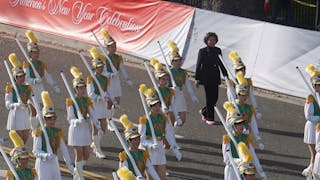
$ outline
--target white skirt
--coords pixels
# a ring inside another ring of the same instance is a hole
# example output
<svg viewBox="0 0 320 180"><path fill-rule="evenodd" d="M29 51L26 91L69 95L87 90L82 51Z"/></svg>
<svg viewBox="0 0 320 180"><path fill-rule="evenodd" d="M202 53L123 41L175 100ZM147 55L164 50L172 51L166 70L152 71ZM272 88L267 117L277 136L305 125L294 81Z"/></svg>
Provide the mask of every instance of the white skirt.
<svg viewBox="0 0 320 180"><path fill-rule="evenodd" d="M42 100L41 95L42 91L44 91L44 88L43 83L38 84L32 85L32 87L33 93L36 99L39 104L42 104Z"/></svg>
<svg viewBox="0 0 320 180"><path fill-rule="evenodd" d="M237 178L233 167L231 166L233 165L226 165L224 171L224 180L237 180Z"/></svg>
<svg viewBox="0 0 320 180"><path fill-rule="evenodd" d="M165 165L166 163L166 158L165 151L163 147L163 141L157 141L159 146L159 148L155 149L148 148L148 151L150 155L151 164L154 165ZM153 143L152 139L151 141L150 139L150 143Z"/></svg>
<svg viewBox="0 0 320 180"><path fill-rule="evenodd" d="M320 152L317 152L316 154L314 163L313 168L313 173L319 177L320 177Z"/></svg>
<svg viewBox="0 0 320 180"><path fill-rule="evenodd" d="M59 167L58 158L56 157L50 160L42 161L41 160L40 158L37 158L35 164L35 168L37 172L38 179L41 180L61 180L61 175Z"/></svg>
<svg viewBox="0 0 320 180"><path fill-rule="evenodd" d="M107 117L107 106L105 101L101 101L99 102L94 102L94 112L96 116L98 119L102 119Z"/></svg>
<svg viewBox="0 0 320 180"><path fill-rule="evenodd" d="M31 128L29 113L29 112L28 108L23 109L19 108L15 109L12 109L9 111L7 123L7 130L26 130Z"/></svg>
<svg viewBox="0 0 320 180"><path fill-rule="evenodd" d="M309 121L307 121L305 125L304 132L304 143L309 144L315 144L316 142L316 123L313 123Z"/></svg>
<svg viewBox="0 0 320 180"><path fill-rule="evenodd" d="M174 103L177 110L177 112L185 112L187 111L187 107L184 93L182 90L176 90L175 93L175 103Z"/></svg>
<svg viewBox="0 0 320 180"><path fill-rule="evenodd" d="M122 92L120 84L120 82L119 73L118 75L112 78L110 78L110 85L108 87L108 92L109 92L111 97L115 98L116 97L120 97L122 96Z"/></svg>
<svg viewBox="0 0 320 180"><path fill-rule="evenodd" d="M89 120L86 120L86 122L83 122L79 124L76 125L78 126L69 125L68 138L68 145L71 146L88 146L92 143L91 136L89 122Z"/></svg>

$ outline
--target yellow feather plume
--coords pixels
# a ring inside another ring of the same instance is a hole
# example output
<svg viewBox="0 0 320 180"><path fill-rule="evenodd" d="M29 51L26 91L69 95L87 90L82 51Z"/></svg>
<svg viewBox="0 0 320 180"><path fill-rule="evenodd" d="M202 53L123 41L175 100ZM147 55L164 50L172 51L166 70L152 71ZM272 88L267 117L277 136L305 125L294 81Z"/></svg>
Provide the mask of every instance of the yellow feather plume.
<svg viewBox="0 0 320 180"><path fill-rule="evenodd" d="M152 88L148 88L148 89L144 91L144 95L147 97L151 97L154 93L154 90Z"/></svg>
<svg viewBox="0 0 320 180"><path fill-rule="evenodd" d="M168 41L168 43L169 51L174 52L179 52L179 48L178 48L176 43L173 41L172 40Z"/></svg>
<svg viewBox="0 0 320 180"><path fill-rule="evenodd" d="M16 131L14 130L10 130L9 133L9 135L12 141L13 142L15 147L20 147L24 146L24 142L23 141Z"/></svg>
<svg viewBox="0 0 320 180"><path fill-rule="evenodd" d="M147 90L147 86L144 84L140 84L139 89L139 91L143 93Z"/></svg>
<svg viewBox="0 0 320 180"><path fill-rule="evenodd" d="M154 65L160 62L155 58L151 58L150 60L150 64L153 66L156 66Z"/></svg>
<svg viewBox="0 0 320 180"><path fill-rule="evenodd" d="M231 51L229 54L229 58L233 61L236 62L240 60L240 58L236 52L235 51Z"/></svg>
<svg viewBox="0 0 320 180"><path fill-rule="evenodd" d="M90 53L93 59L96 59L100 57L100 53L98 51L96 47L92 47L90 50Z"/></svg>
<svg viewBox="0 0 320 180"><path fill-rule="evenodd" d="M130 170L125 166L120 168L117 170L117 175L119 176L120 180L136 180L136 178Z"/></svg>
<svg viewBox="0 0 320 180"><path fill-rule="evenodd" d="M313 64L309 64L306 68L306 70L305 68L306 72L310 74L311 76L312 74L312 72L315 71L315 68Z"/></svg>
<svg viewBox="0 0 320 180"><path fill-rule="evenodd" d="M127 130L132 128L133 127L133 123L129 120L127 115L125 114L124 114L119 118L121 119L119 119L122 124L125 128Z"/></svg>
<svg viewBox="0 0 320 180"><path fill-rule="evenodd" d="M162 69L163 66L159 63L156 63L154 66L155 70L159 70Z"/></svg>
<svg viewBox="0 0 320 180"><path fill-rule="evenodd" d="M10 62L14 68L19 67L21 67L21 63L17 58L15 53L11 53L8 57L8 58Z"/></svg>
<svg viewBox="0 0 320 180"><path fill-rule="evenodd" d="M244 75L242 71L238 71L236 75L236 77L240 85L247 85L247 82L245 78L244 79Z"/></svg>
<svg viewBox="0 0 320 180"><path fill-rule="evenodd" d="M244 142L242 142L238 143L238 145L239 155L243 163L244 162L252 162L253 160L253 158L248 148Z"/></svg>
<svg viewBox="0 0 320 180"><path fill-rule="evenodd" d="M70 68L70 71L74 78L83 78L83 74L81 73L77 67L73 66Z"/></svg>
<svg viewBox="0 0 320 180"><path fill-rule="evenodd" d="M108 32L103 28L100 30L100 33L104 39L106 39L110 36Z"/></svg>
<svg viewBox="0 0 320 180"><path fill-rule="evenodd" d="M43 106L47 108L48 107L52 107L53 105L52 99L50 97L48 91L42 91L41 96L43 104Z"/></svg>
<svg viewBox="0 0 320 180"><path fill-rule="evenodd" d="M235 114L237 112L234 106L231 102L227 101L223 104L224 109L231 114Z"/></svg>
<svg viewBox="0 0 320 180"><path fill-rule="evenodd" d="M38 41L37 40L32 31L31 30L27 30L25 33L25 34L27 37L30 43L34 43Z"/></svg>

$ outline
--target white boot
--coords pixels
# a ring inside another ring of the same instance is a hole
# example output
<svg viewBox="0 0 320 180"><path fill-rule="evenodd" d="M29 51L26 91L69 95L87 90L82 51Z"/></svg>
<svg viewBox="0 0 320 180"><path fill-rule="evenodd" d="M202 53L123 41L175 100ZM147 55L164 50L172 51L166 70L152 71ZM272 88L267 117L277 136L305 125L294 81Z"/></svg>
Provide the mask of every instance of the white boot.
<svg viewBox="0 0 320 180"><path fill-rule="evenodd" d="M103 159L107 157L102 153L100 142L101 138L102 137L97 135L93 137L94 147L94 152L97 158Z"/></svg>
<svg viewBox="0 0 320 180"><path fill-rule="evenodd" d="M116 130L110 125L109 120L111 119L112 120L114 112L114 110L112 109L107 109L107 116L108 122L107 129L112 132Z"/></svg>
<svg viewBox="0 0 320 180"><path fill-rule="evenodd" d="M307 177L312 174L312 164L309 164L309 166L303 170L301 174L306 177Z"/></svg>
<svg viewBox="0 0 320 180"><path fill-rule="evenodd" d="M83 171L83 161L79 161L75 163L75 169L74 176L74 180L84 180Z"/></svg>

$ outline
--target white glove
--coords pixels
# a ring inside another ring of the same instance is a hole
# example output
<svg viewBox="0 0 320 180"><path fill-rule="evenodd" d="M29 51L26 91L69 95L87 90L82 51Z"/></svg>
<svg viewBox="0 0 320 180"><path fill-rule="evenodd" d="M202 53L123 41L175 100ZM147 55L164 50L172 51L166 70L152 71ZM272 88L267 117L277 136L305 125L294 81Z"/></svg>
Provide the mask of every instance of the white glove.
<svg viewBox="0 0 320 180"><path fill-rule="evenodd" d="M74 166L69 162L70 163L66 163L66 165L72 175L74 172Z"/></svg>
<svg viewBox="0 0 320 180"><path fill-rule="evenodd" d="M14 109L21 108L24 104L22 102L18 102L16 103L12 103L9 105L10 109Z"/></svg>
<svg viewBox="0 0 320 180"><path fill-rule="evenodd" d="M159 148L160 147L159 144L153 144L149 147L152 149L154 149L154 150Z"/></svg>
<svg viewBox="0 0 320 180"><path fill-rule="evenodd" d="M37 79L34 79L34 84L40 84L42 81L43 80L39 78L35 78Z"/></svg>
<svg viewBox="0 0 320 180"><path fill-rule="evenodd" d="M162 107L162 111L164 114L168 113L168 108L167 108L163 106Z"/></svg>
<svg viewBox="0 0 320 180"><path fill-rule="evenodd" d="M0 145L3 145L4 143L4 139L2 138L0 138Z"/></svg>
<svg viewBox="0 0 320 180"><path fill-rule="evenodd" d="M258 111L257 110L256 117L258 120L261 120L262 116L262 113L261 113Z"/></svg>
<svg viewBox="0 0 320 180"><path fill-rule="evenodd" d="M81 119L77 119L73 120L73 122L74 126L76 126L82 123L83 122L85 121Z"/></svg>
<svg viewBox="0 0 320 180"><path fill-rule="evenodd" d="M119 74L116 72L112 72L114 73L110 73L110 78L113 78L117 76Z"/></svg>
<svg viewBox="0 0 320 180"><path fill-rule="evenodd" d="M100 96L97 96L97 102L105 101L104 100L104 98Z"/></svg>
<svg viewBox="0 0 320 180"><path fill-rule="evenodd" d="M258 142L258 146L260 150L264 150L264 144L262 142Z"/></svg>
<svg viewBox="0 0 320 180"><path fill-rule="evenodd" d="M60 94L61 91L59 87L58 86L54 86L54 91L58 94Z"/></svg>
<svg viewBox="0 0 320 180"><path fill-rule="evenodd" d="M177 149L179 148L175 147L172 149L175 155L177 160L180 161L182 158L182 153Z"/></svg>
<svg viewBox="0 0 320 180"><path fill-rule="evenodd" d="M45 157L47 159L45 160L50 160L55 158L57 156L55 154L51 153L46 153Z"/></svg>
<svg viewBox="0 0 320 180"><path fill-rule="evenodd" d="M194 104L198 104L199 102L198 98L194 95L194 96L191 97L192 101Z"/></svg>
<svg viewBox="0 0 320 180"><path fill-rule="evenodd" d="M129 86L133 86L133 82L129 79L127 79L127 83Z"/></svg>

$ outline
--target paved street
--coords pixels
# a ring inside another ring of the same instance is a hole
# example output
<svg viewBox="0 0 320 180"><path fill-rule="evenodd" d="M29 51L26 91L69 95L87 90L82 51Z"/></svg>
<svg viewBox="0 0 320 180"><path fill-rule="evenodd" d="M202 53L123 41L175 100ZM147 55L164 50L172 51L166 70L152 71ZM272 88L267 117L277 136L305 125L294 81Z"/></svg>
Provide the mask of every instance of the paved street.
<svg viewBox="0 0 320 180"><path fill-rule="evenodd" d="M303 113L303 99L288 97L268 92L258 91L257 100L263 114L263 120L258 122L261 135L265 144L265 151L257 150L260 161L267 175L270 180L299 180L304 178L300 175L301 170L308 164L309 153L305 144L303 144L303 132L305 120ZM170 174L167 179L172 180L174 179L201 180L223 179L223 174L224 164L222 160L222 155L221 146L222 136L225 132L222 125L209 126L201 121L198 111L205 104L203 88L195 89L196 93L200 100L200 104L192 104L191 99L187 97L189 111L187 115L187 121L184 127L176 129L178 136L177 141L183 154L183 158L181 162L176 161L172 152L168 151L167 156L168 163L167 167ZM89 75L75 50L79 48L90 48L90 45L51 36L41 35L35 32L36 37L40 40L41 52L40 58L46 62L53 77L57 81L62 90L61 94L55 94L51 87L46 86L53 99L58 116L57 126L62 128L66 135L68 126L66 118L65 100L68 96L59 73L64 71L70 83L72 78L69 70L72 64L80 68L85 75ZM142 64L142 61L125 56L129 60L125 62L128 73L135 86L131 87L124 83L122 84L123 90L123 96L121 100L121 112L117 113L116 118L118 118L121 114L126 113L131 121L137 123L139 116L144 113L138 92L138 88L141 83L145 83L148 87L152 84ZM85 169L90 172L111 178L112 171L117 169L118 165L118 160L117 155L122 149L114 133L108 131L103 140L102 148L107 156L105 160L97 159L92 153L88 163ZM15 31L24 36L21 39L25 45L24 31L18 29L14 29L0 25L0 56L1 60L6 59L10 53L15 52L20 61L24 60L23 56L13 38ZM0 92L0 123L2 126L0 133L3 137L8 138L7 130L5 129L8 111L4 105L4 87L9 81L3 62L0 62L0 87L3 89ZM225 87L222 85L220 89L220 95L218 105L221 111L225 114L222 104L226 99ZM0 156L0 169L8 169L3 160ZM8 139L5 143L6 147L12 148L13 144ZM30 137L27 145L31 151L32 144L32 140ZM63 173L63 179L71 179L70 175ZM69 151L73 158L73 151L69 147ZM119 128L123 129L119 123Z"/></svg>

